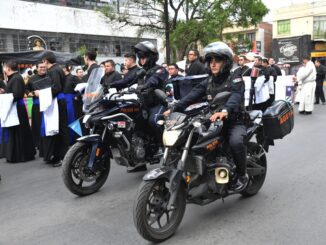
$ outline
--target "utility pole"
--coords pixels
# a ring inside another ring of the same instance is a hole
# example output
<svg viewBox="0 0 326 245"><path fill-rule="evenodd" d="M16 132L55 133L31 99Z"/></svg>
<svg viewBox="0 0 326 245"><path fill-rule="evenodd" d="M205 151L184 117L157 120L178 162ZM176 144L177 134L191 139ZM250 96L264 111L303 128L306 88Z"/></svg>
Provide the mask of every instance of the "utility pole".
<svg viewBox="0 0 326 245"><path fill-rule="evenodd" d="M169 21L168 4L168 0L165 0L164 3L164 17L165 29L166 47L166 63L170 64L170 26Z"/></svg>

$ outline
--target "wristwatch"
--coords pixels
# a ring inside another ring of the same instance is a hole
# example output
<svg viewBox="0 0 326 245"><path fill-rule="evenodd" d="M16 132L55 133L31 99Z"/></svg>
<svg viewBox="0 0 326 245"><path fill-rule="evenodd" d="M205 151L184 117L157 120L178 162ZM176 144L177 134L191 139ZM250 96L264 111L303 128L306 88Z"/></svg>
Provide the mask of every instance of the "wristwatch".
<svg viewBox="0 0 326 245"><path fill-rule="evenodd" d="M228 113L227 109L222 109L221 112Z"/></svg>

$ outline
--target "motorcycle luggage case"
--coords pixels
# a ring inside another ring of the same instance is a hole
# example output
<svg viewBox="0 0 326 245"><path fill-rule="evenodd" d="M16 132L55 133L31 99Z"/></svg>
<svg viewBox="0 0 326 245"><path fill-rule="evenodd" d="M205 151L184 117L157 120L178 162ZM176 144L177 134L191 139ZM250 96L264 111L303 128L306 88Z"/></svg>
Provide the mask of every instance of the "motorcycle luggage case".
<svg viewBox="0 0 326 245"><path fill-rule="evenodd" d="M274 102L271 106L267 108L263 115L264 134L266 138L274 140L275 139L281 139L285 136L291 132L294 126L294 112L291 103L287 101L280 100Z"/></svg>

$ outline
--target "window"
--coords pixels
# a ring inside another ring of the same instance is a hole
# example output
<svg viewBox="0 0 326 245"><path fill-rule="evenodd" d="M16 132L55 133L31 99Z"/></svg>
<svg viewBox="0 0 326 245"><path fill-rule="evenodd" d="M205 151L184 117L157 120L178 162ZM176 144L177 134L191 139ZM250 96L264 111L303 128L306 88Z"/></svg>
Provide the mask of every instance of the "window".
<svg viewBox="0 0 326 245"><path fill-rule="evenodd" d="M249 41L254 42L256 39L256 33L254 32L252 33L247 33L246 35L246 39L251 40Z"/></svg>
<svg viewBox="0 0 326 245"><path fill-rule="evenodd" d="M313 35L314 39L326 39L326 16L320 16L318 17L314 17L313 31Z"/></svg>
<svg viewBox="0 0 326 245"><path fill-rule="evenodd" d="M282 21L277 21L277 31L278 35L290 34L291 32L290 25L290 23L291 25L290 20L280 20Z"/></svg>

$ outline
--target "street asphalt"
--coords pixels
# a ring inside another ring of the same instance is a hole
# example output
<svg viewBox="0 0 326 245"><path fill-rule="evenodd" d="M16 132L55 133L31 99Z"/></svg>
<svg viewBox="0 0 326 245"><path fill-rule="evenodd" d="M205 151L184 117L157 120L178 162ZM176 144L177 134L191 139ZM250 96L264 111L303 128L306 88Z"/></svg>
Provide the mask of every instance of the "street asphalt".
<svg viewBox="0 0 326 245"><path fill-rule="evenodd" d="M317 105L312 115L299 115L296 106L294 131L282 140L277 140L268 154L268 170L265 184L256 196L242 199L239 195L226 198L224 203L220 200L205 206L188 205L182 223L174 236L163 244L177 244L262 245L268 244L283 245L321 245L326 244L326 112L326 106ZM74 196L65 188L61 176L61 168L54 168L45 164L39 159L28 163L10 164L0 159L0 172L2 179L0 186L0 244L8 245L21 244L113 244L150 244L139 236L133 223L132 210L135 195L144 173L126 173L126 169L113 163L109 179L98 193L82 198Z"/></svg>

